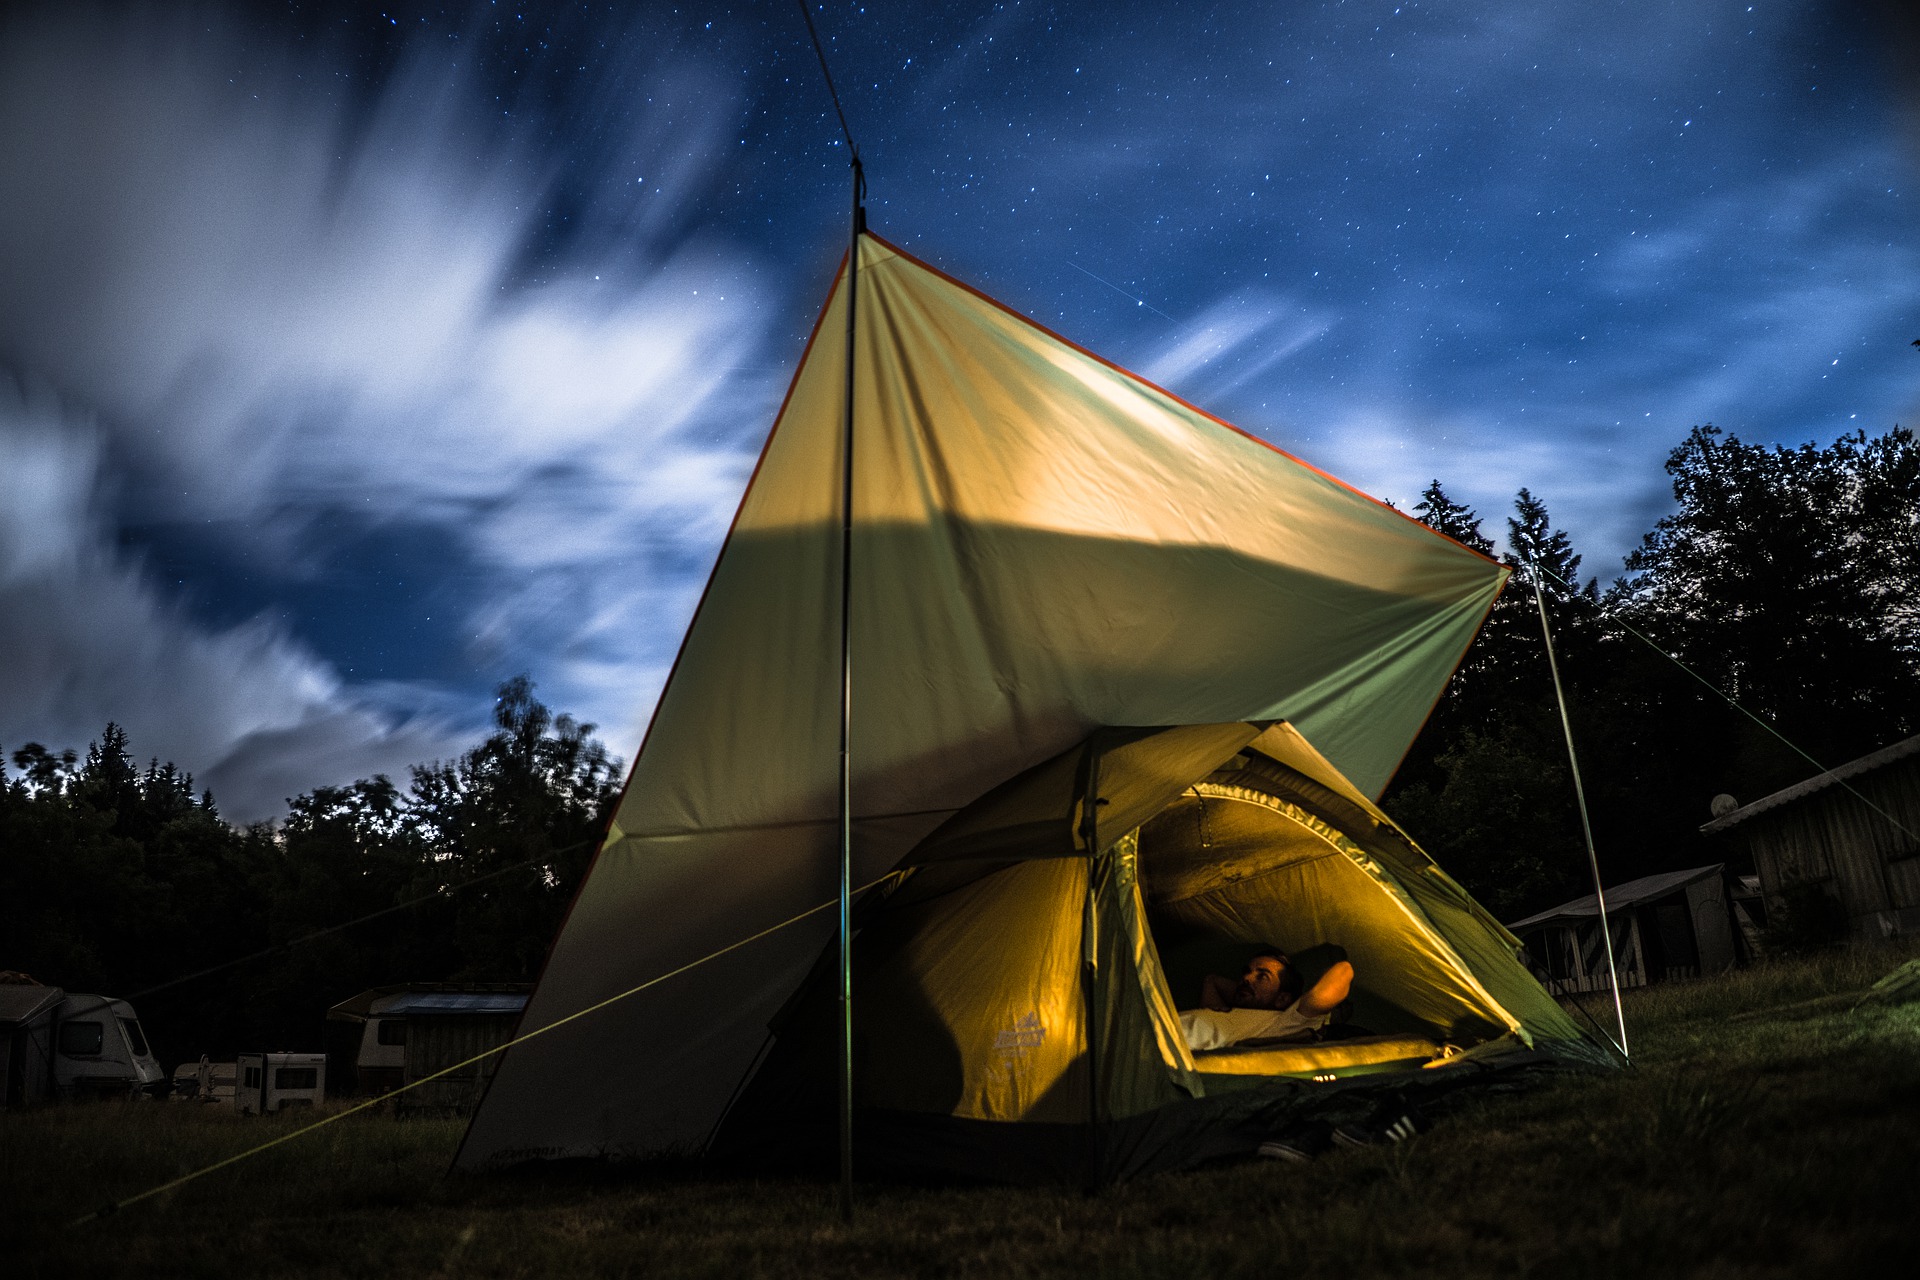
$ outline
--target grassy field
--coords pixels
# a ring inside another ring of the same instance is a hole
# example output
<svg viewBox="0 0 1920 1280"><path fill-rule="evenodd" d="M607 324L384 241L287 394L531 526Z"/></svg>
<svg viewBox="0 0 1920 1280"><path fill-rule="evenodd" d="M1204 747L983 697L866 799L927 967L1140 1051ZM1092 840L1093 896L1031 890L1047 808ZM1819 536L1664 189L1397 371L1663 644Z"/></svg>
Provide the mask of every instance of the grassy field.
<svg viewBox="0 0 1920 1280"><path fill-rule="evenodd" d="M1142 1180L1093 1198L1069 1191L862 1186L860 1218L850 1229L835 1221L833 1188L809 1182L442 1177L460 1124L357 1115L122 1213L75 1228L76 1217L312 1119L242 1118L186 1106L100 1104L0 1116L0 1254L9 1276L925 1276L1343 1277L1360 1275L1787 1276L1914 1273L1920 1238L1920 1004L1852 1010L1853 997L1914 950L1826 955L1638 993L1627 1003L1637 1066L1614 1076L1566 1078L1523 1096L1487 1096L1451 1112L1431 1133L1394 1149L1333 1153L1308 1166L1252 1162Z"/></svg>

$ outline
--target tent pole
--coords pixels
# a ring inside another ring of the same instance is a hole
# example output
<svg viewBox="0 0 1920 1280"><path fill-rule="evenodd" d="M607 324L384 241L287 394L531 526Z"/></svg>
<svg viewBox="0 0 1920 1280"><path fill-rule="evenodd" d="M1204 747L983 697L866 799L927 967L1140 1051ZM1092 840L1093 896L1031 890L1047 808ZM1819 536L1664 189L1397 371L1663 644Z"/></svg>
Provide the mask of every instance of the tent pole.
<svg viewBox="0 0 1920 1280"><path fill-rule="evenodd" d="M1099 1014L1102 1006L1099 998L1097 882L1099 789L1099 746L1097 738L1088 748L1082 806L1081 832L1087 851L1087 880L1082 923L1082 991L1088 1067L1087 1193L1097 1192L1103 1181L1103 1146L1101 1128L1101 1065Z"/></svg>
<svg viewBox="0 0 1920 1280"><path fill-rule="evenodd" d="M1619 1033L1619 1047L1623 1056L1629 1056L1627 1036L1619 978L1607 915L1602 882L1567 705L1554 649L1537 565L1528 560L1529 574L1542 627L1544 640L1569 759L1586 848L1589 858Z"/></svg>
<svg viewBox="0 0 1920 1280"><path fill-rule="evenodd" d="M855 346L860 237L865 230L863 169L807 1L798 2L848 149L851 178L851 215L846 275L847 301L844 426L842 444L841 525L841 713L839 755L839 831L838 1000L840 1016L839 1097L840 1212L843 1221L853 1221L852 1142L853 1076L850 909L852 886L852 826L850 744L852 716L851 657L851 582L853 529Z"/></svg>
<svg viewBox="0 0 1920 1280"><path fill-rule="evenodd" d="M839 802L838 996L839 1012L839 1115L840 1213L843 1221L853 1221L853 1074L852 983L850 912L852 885L852 823L850 746L852 719L851 638L851 589L854 483L855 345L860 237L864 229L864 180L858 153L851 154L852 198L847 280L845 388L841 489L841 546Z"/></svg>

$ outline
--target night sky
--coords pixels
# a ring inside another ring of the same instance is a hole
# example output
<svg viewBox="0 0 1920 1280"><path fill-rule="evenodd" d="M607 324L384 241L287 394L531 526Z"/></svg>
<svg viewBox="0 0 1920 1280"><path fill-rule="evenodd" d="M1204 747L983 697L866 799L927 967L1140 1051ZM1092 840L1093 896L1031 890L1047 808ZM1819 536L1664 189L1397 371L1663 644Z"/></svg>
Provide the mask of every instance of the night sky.
<svg viewBox="0 0 1920 1280"><path fill-rule="evenodd" d="M845 243L846 153L794 5L280 4L247 8L12 6L0 20L0 745L83 746L109 717L129 726L137 753L174 758L216 789L229 818L270 817L289 794L457 751L481 730L497 680L521 670L629 758ZM1911 420L1920 388L1920 231L1911 19L1895 4L1347 0L1233 5L827 4L814 9L868 173L874 229L1052 328L1404 509L1435 476L1498 526L1520 485L1540 493L1604 582L1668 503L1663 457L1697 422L1789 444Z"/></svg>

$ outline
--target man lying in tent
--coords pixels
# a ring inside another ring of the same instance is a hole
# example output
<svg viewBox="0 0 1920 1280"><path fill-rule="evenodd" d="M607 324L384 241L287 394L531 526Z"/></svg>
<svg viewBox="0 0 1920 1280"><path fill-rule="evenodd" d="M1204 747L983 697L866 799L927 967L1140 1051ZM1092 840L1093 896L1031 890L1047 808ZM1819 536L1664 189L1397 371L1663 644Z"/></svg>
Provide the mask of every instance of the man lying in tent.
<svg viewBox="0 0 1920 1280"><path fill-rule="evenodd" d="M1202 1008L1180 1012L1180 1019L1189 1047L1197 1051L1223 1048L1251 1041L1283 1041L1310 1038L1349 995L1354 975L1353 965L1344 960L1336 962L1303 994L1303 979L1290 958L1277 948L1267 948L1251 958L1238 981L1221 975L1208 975L1202 985Z"/></svg>

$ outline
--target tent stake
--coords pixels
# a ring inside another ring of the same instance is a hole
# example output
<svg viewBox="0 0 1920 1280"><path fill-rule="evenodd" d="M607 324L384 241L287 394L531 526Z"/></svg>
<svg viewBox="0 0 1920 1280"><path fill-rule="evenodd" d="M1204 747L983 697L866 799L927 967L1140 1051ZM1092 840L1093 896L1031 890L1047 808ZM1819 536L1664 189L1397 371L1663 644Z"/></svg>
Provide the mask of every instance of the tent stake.
<svg viewBox="0 0 1920 1280"><path fill-rule="evenodd" d="M851 591L854 483L855 348L860 237L864 229L864 179L858 153L851 154L852 202L848 263L844 425L842 446L841 509L841 608L839 784L839 851L838 980L840 1024L839 1104L840 1213L843 1221L853 1221L853 1060L851 940L852 824L850 749L852 718L851 639Z"/></svg>
<svg viewBox="0 0 1920 1280"><path fill-rule="evenodd" d="M1602 883L1567 706L1544 603L1538 566L1528 559L1529 575L1539 615L1572 775L1586 848L1589 858L1619 1033L1619 1048L1623 1056L1630 1057L1618 971L1612 946Z"/></svg>

